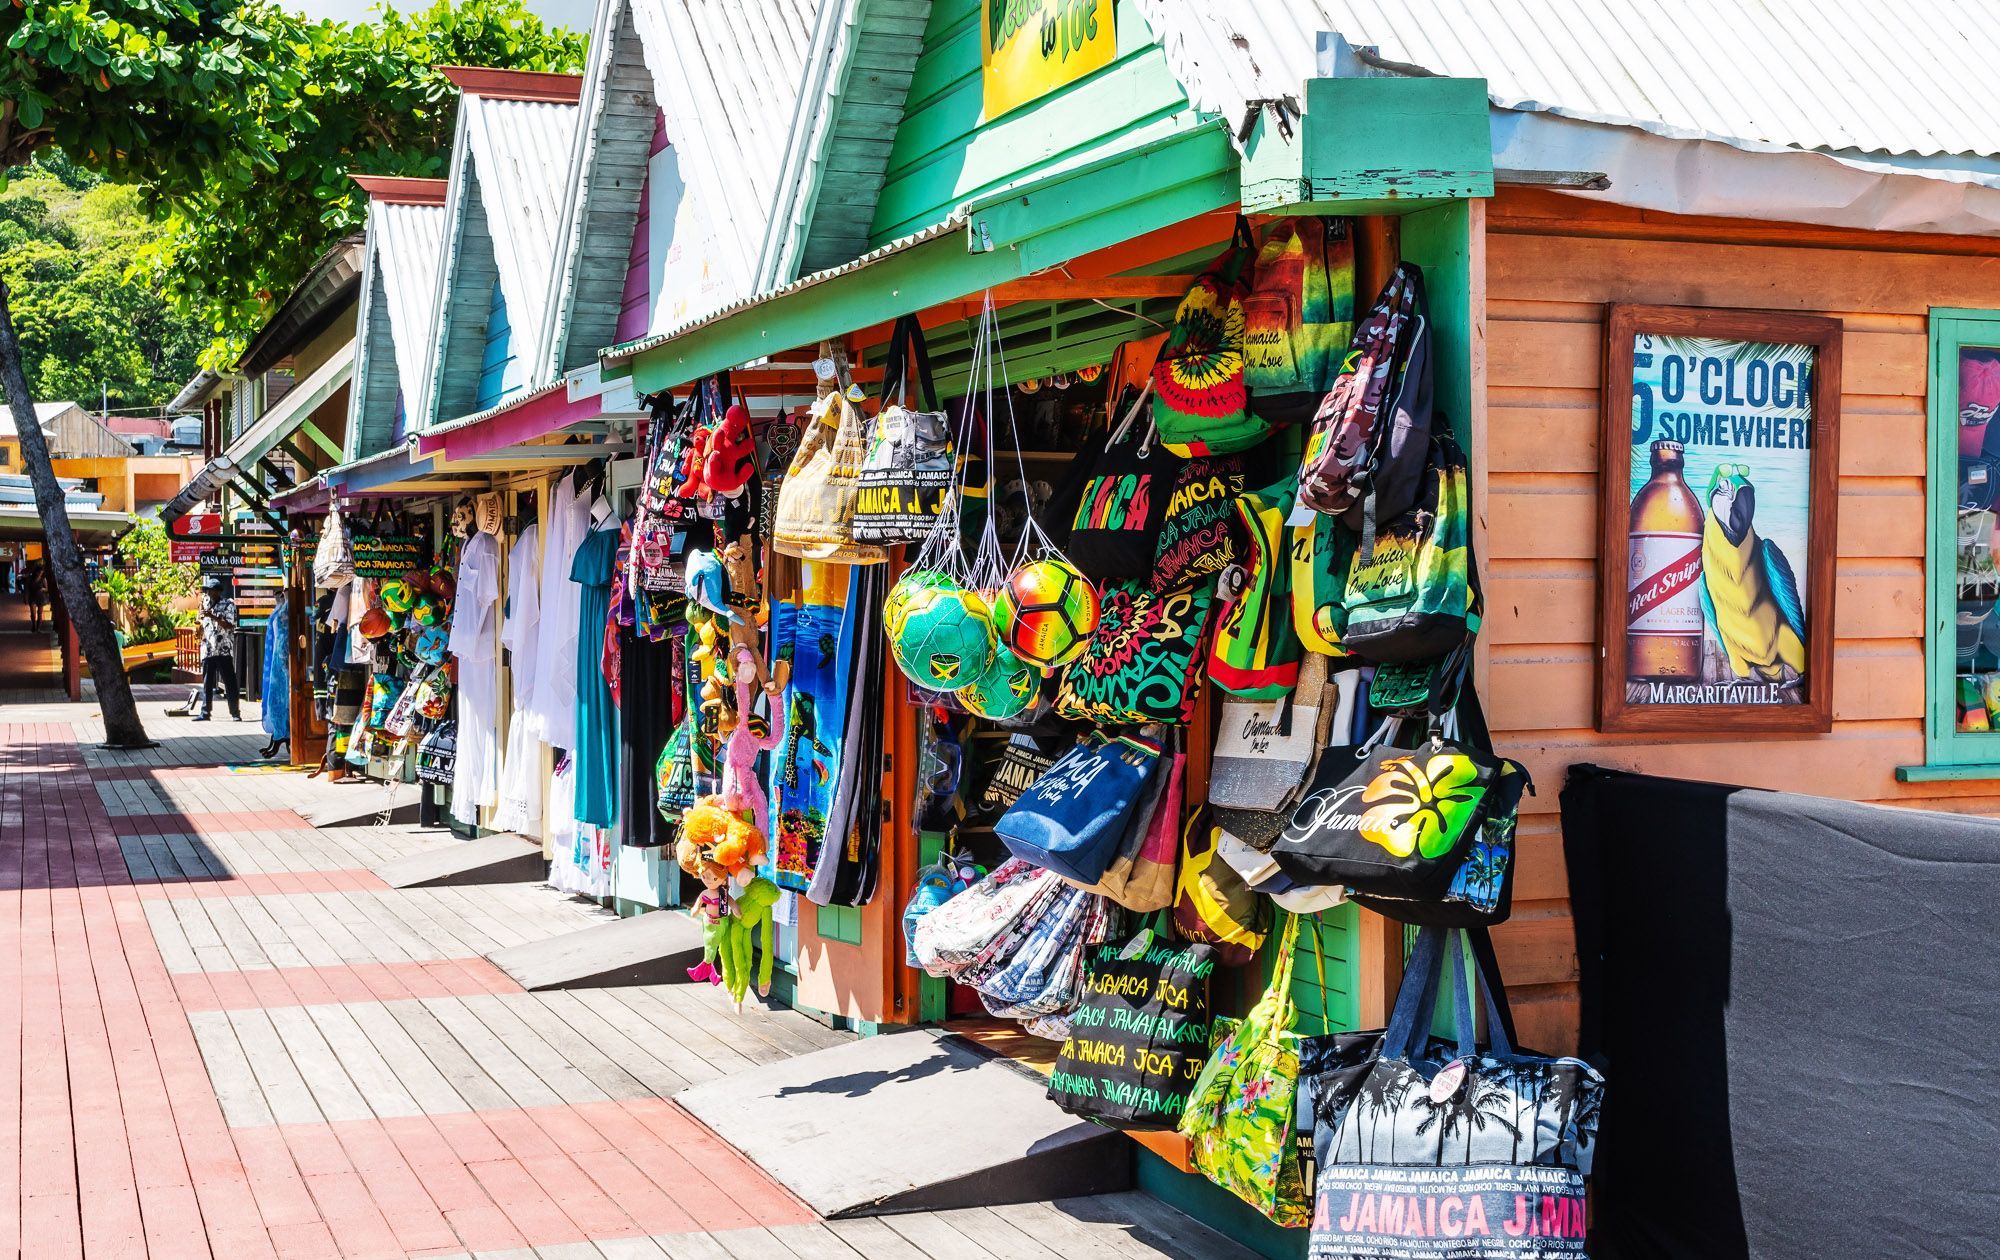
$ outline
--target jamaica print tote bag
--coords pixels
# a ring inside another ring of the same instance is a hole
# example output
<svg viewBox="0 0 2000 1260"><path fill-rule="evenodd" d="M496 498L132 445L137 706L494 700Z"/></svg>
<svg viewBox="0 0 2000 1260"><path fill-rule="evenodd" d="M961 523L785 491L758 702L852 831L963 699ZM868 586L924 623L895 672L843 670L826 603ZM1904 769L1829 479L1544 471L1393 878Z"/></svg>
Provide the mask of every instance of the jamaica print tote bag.
<svg viewBox="0 0 2000 1260"><path fill-rule="evenodd" d="M1213 578L1161 594L1152 593L1143 582L1125 582L1104 588L1099 623L1084 654L1065 668L1056 704L1057 716L1101 726L1124 726L1158 722L1176 725L1186 724L1197 700L1206 659L1206 642L1215 587Z"/></svg>

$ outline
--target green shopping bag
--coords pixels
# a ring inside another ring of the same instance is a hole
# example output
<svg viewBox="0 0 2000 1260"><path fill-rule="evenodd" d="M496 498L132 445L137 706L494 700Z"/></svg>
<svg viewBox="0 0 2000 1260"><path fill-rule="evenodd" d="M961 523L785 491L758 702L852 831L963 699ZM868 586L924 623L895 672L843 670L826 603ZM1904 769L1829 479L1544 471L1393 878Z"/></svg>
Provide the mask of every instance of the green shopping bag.
<svg viewBox="0 0 2000 1260"><path fill-rule="evenodd" d="M1189 1137L1192 1166L1281 1226L1301 1229L1311 1225L1312 1205L1302 1172L1294 1132L1294 1109L1299 1067L1291 989L1299 916L1288 914L1271 983L1261 998L1241 1022L1219 1016L1213 1019L1210 1057L1194 1085L1178 1131ZM1310 938L1318 950L1317 927Z"/></svg>

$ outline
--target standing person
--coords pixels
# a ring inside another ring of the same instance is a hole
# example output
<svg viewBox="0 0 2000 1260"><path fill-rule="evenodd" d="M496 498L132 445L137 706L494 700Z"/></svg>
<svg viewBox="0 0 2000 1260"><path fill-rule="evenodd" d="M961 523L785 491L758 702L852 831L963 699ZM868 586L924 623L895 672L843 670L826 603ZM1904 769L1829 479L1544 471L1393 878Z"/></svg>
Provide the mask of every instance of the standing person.
<svg viewBox="0 0 2000 1260"><path fill-rule="evenodd" d="M22 588L23 596L29 607L32 632L40 632L43 628L44 609L47 597L46 571L43 561L38 559L29 562L24 573Z"/></svg>
<svg viewBox="0 0 2000 1260"><path fill-rule="evenodd" d="M219 575L203 578L203 595L199 618L203 672L200 712L193 717L193 721L207 721L211 717L215 690L219 683L223 688L232 718L241 721L239 683L235 667L234 654L237 625L237 608L224 580Z"/></svg>

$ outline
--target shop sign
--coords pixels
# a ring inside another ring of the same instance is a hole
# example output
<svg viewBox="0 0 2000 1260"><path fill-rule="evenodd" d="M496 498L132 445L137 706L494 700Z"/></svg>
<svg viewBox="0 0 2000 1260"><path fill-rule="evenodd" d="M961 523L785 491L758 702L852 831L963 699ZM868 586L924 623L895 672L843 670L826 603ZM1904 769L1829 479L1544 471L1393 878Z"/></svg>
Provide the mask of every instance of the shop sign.
<svg viewBox="0 0 2000 1260"><path fill-rule="evenodd" d="M1838 320L1768 312L1617 305L1611 312L1603 397L1599 722L1602 730L1826 730L1831 726L1830 671L1841 325Z"/></svg>
<svg viewBox="0 0 2000 1260"><path fill-rule="evenodd" d="M356 577L382 579L398 577L409 570L426 568L429 560L427 541L413 534L369 534L356 531L351 538Z"/></svg>
<svg viewBox="0 0 2000 1260"><path fill-rule="evenodd" d="M222 517L216 513L190 513L175 519L171 529L171 534L214 534L222 532ZM214 543L180 541L170 537L169 543L170 561L174 563L196 563L217 547Z"/></svg>
<svg viewBox="0 0 2000 1260"><path fill-rule="evenodd" d="M982 0L982 54L984 117L988 122L1112 63L1116 50L1114 22L1115 0Z"/></svg>

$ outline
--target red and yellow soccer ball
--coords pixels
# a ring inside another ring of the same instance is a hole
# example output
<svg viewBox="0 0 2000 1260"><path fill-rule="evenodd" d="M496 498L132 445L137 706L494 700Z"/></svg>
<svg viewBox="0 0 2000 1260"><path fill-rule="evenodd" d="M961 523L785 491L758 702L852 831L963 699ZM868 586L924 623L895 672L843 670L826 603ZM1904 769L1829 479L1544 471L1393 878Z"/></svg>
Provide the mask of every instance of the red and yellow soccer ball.
<svg viewBox="0 0 2000 1260"><path fill-rule="evenodd" d="M1061 667L1082 654L1098 624L1100 612L1099 594L1086 577L1065 559L1045 558L1022 565L1010 574L993 601L994 618L1003 644L1024 662L1046 671Z"/></svg>

